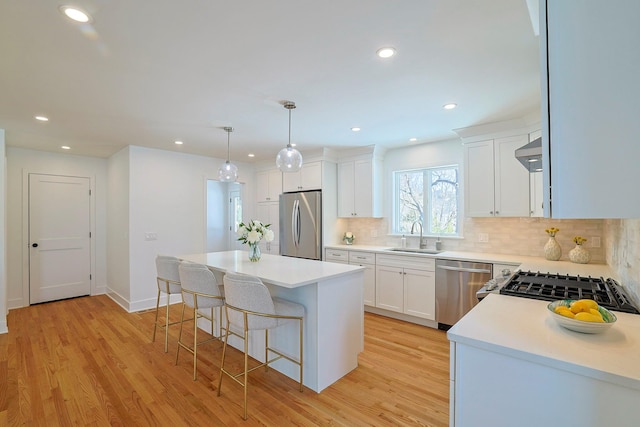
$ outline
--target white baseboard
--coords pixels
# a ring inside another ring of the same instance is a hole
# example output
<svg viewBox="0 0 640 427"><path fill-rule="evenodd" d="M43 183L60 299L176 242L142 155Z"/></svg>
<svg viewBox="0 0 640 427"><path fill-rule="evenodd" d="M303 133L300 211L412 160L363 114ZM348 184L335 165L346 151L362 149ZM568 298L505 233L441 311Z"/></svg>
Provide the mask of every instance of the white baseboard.
<svg viewBox="0 0 640 427"><path fill-rule="evenodd" d="M106 294L125 310L130 313L148 310L156 308L156 297L146 299L132 302L123 297L113 290L107 288ZM181 294L172 294L170 300L171 304L182 302ZM167 298L166 294L161 294L160 305L163 306L166 304Z"/></svg>
<svg viewBox="0 0 640 427"><path fill-rule="evenodd" d="M5 319L1 321L0 322L0 334L4 334L8 333L8 325L5 316Z"/></svg>
<svg viewBox="0 0 640 427"><path fill-rule="evenodd" d="M437 329L438 325L437 322L430 320L395 312L382 309L365 305L364 307L364 311L383 316L392 318L433 328Z"/></svg>

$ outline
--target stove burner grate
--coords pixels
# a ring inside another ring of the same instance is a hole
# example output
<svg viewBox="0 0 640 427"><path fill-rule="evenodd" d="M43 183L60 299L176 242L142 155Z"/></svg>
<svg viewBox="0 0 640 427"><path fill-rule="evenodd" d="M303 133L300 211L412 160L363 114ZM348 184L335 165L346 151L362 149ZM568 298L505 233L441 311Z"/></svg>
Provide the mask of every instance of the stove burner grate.
<svg viewBox="0 0 640 427"><path fill-rule="evenodd" d="M604 279L600 277L588 277L544 273L528 271L524 272L520 271L515 273L504 285L500 290L500 294L552 301L562 299L593 299L600 305L608 309L640 314L638 310L632 303L620 285L612 279Z"/></svg>

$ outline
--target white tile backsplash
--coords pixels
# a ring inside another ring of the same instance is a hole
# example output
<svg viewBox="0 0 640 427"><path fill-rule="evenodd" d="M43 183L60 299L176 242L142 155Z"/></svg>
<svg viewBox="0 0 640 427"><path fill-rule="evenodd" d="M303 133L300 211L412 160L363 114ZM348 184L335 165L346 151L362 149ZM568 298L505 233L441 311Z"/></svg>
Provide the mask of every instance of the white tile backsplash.
<svg viewBox="0 0 640 427"><path fill-rule="evenodd" d="M632 293L637 302L640 302L640 219L629 219L617 220L610 219L605 221L605 231L607 236L606 251L607 264L615 271L623 285Z"/></svg>
<svg viewBox="0 0 640 427"><path fill-rule="evenodd" d="M466 218L463 223L463 238L442 238L443 250L453 250L536 256L543 256L543 248L548 239L545 229L552 227L560 228L556 238L562 249L562 260L568 260L568 252L574 247L573 238L579 235L588 239L584 246L592 253L592 263L606 263L605 248L607 240L604 231L604 220L562 220L538 218ZM357 218L359 219L348 219L347 229L355 234L357 244L366 244L388 246L400 246L400 236L389 235L390 229L389 222L386 218L378 219ZM411 247L418 247L418 236L407 234L407 244ZM601 246L597 248L591 246L593 236L601 239ZM435 237L427 237L429 247L435 247ZM488 242L481 242L481 235L487 235ZM376 233L378 237L371 237Z"/></svg>

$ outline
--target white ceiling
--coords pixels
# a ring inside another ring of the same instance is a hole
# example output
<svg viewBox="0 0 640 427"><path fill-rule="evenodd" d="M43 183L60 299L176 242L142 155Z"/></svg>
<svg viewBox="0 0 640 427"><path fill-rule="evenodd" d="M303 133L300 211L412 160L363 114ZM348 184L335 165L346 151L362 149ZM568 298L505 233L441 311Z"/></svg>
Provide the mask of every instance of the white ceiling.
<svg viewBox="0 0 640 427"><path fill-rule="evenodd" d="M523 117L539 110L540 100L538 37L534 35L525 0L225 0L74 0L67 2L4 0L0 3L0 127L6 130L6 145L59 152L61 144L71 146L70 154L107 157L129 144L225 158L227 135L222 127L231 125L231 161L250 161L246 154L254 152L257 160L272 160L288 140L288 113L280 102L293 100L298 108L292 111L292 140L304 155L321 147L339 148L379 144L388 147L404 146L412 136L421 143L457 137L452 129ZM94 22L82 25L68 20L57 10L60 4L73 4L91 13ZM375 56L377 48L395 46L398 55L385 61ZM448 102L458 103L458 109L446 111L441 107ZM33 120L38 113L50 117L48 124ZM350 130L354 125L363 128L358 134ZM181 147L172 143L176 138L185 142Z"/></svg>

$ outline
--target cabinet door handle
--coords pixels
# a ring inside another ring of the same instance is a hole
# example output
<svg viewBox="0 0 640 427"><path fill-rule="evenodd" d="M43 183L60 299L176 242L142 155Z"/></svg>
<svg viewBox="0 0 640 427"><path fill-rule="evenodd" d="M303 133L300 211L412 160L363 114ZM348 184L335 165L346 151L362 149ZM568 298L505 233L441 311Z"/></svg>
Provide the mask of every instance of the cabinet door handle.
<svg viewBox="0 0 640 427"><path fill-rule="evenodd" d="M499 215L499 211L495 211L495 214L498 215Z"/></svg>
<svg viewBox="0 0 640 427"><path fill-rule="evenodd" d="M490 211L490 213L489 211L490 215L494 215L494 211Z"/></svg>

